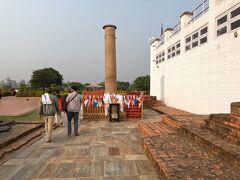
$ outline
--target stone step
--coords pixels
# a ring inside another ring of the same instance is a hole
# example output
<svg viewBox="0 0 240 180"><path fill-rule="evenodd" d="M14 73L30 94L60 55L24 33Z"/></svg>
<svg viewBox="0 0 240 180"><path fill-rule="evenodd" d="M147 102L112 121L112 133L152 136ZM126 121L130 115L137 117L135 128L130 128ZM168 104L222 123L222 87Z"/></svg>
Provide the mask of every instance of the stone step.
<svg viewBox="0 0 240 180"><path fill-rule="evenodd" d="M158 107L163 105L161 101L157 100L153 100L151 106L154 107Z"/></svg>
<svg viewBox="0 0 240 180"><path fill-rule="evenodd" d="M202 147L206 149L211 153L216 155L224 160L229 164L231 164L236 167L240 167L240 146L237 145L226 141L226 140L220 138L210 132L206 130L201 128L201 124L194 124L194 118L201 118L196 115L192 117L192 119L192 121L189 120L191 117L187 116L180 116L182 117L174 116L176 117L170 116L164 116L163 119L163 123L168 125L176 129L182 133L186 135ZM183 120L186 119L185 121Z"/></svg>
<svg viewBox="0 0 240 180"><path fill-rule="evenodd" d="M11 127L6 125L7 126L0 126L0 133L8 131L12 128Z"/></svg>
<svg viewBox="0 0 240 180"><path fill-rule="evenodd" d="M35 131L40 128L43 127L43 124L32 124L31 127L30 125L18 123L12 125L11 132L9 130L9 134L8 132L5 132L1 133L0 144L0 149L1 149L8 145L25 136L30 133ZM19 128L15 128L15 126L19 126ZM30 126L28 129L28 127L24 128L26 127L24 126Z"/></svg>
<svg viewBox="0 0 240 180"><path fill-rule="evenodd" d="M207 121L202 127L202 128L210 131L220 137L220 138L228 140L230 142L234 143L238 145L240 145L240 128L239 128L233 125L235 124L230 124L230 122L221 123L217 123L212 121Z"/></svg>
<svg viewBox="0 0 240 180"><path fill-rule="evenodd" d="M3 126L9 125L8 126L15 124L15 121L0 121L0 127Z"/></svg>
<svg viewBox="0 0 240 180"><path fill-rule="evenodd" d="M149 158L153 163L161 179L172 179L170 180L179 179L240 179L239 169L232 165L227 163L217 156L209 152L194 141L191 140L188 135L181 132L173 129L171 133L164 133L154 136L146 137L142 139L142 144Z"/></svg>
<svg viewBox="0 0 240 180"><path fill-rule="evenodd" d="M0 159L2 159L5 155L14 151L18 149L31 142L32 141L40 139L42 136L43 138L44 133L44 129L45 128L41 127L37 129L33 132L29 133L26 135L22 137L17 139L13 142L2 148L1 147L0 155Z"/></svg>
<svg viewBox="0 0 240 180"><path fill-rule="evenodd" d="M141 133L141 137L143 138L153 136L157 136L161 134L164 134L171 133L171 129L166 125L160 122L152 122L144 123L146 122L142 122L140 123L139 123L138 127Z"/></svg>

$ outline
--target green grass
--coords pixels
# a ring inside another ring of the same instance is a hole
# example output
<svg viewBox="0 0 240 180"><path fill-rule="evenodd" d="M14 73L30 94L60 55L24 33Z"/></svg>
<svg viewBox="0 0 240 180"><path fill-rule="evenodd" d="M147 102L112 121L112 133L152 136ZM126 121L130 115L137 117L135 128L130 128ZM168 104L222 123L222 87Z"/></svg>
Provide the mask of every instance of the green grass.
<svg viewBox="0 0 240 180"><path fill-rule="evenodd" d="M19 122L40 122L42 121L39 116L37 110L33 111L29 113L23 115L17 116L0 116L0 120L9 121L13 120Z"/></svg>

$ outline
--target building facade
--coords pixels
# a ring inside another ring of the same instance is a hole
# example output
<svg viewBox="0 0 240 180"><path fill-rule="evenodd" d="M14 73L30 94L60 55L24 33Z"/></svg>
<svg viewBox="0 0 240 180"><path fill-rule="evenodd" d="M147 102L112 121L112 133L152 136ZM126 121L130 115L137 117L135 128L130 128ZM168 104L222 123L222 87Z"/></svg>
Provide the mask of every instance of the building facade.
<svg viewBox="0 0 240 180"><path fill-rule="evenodd" d="M184 12L180 17L180 22L173 28L167 28L161 37L152 39L150 45L150 71L151 79L150 94L155 96L165 104L177 108L198 114L220 113L230 113L229 105L231 102L240 101L240 0L206 0L192 12Z"/></svg>

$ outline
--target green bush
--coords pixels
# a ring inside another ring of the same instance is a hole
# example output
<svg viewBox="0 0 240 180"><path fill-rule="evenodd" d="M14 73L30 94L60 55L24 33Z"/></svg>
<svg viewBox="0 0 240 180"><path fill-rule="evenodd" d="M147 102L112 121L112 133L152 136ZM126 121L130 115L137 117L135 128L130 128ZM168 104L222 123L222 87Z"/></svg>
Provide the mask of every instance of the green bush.
<svg viewBox="0 0 240 180"><path fill-rule="evenodd" d="M24 89L22 92L21 90L17 93L17 97L39 97L45 92L43 90L39 89L38 90L34 90Z"/></svg>
<svg viewBox="0 0 240 180"><path fill-rule="evenodd" d="M4 91L2 92L3 96L13 96L13 95L11 91Z"/></svg>
<svg viewBox="0 0 240 180"><path fill-rule="evenodd" d="M68 95L68 92L64 91L59 94L62 96L65 100Z"/></svg>

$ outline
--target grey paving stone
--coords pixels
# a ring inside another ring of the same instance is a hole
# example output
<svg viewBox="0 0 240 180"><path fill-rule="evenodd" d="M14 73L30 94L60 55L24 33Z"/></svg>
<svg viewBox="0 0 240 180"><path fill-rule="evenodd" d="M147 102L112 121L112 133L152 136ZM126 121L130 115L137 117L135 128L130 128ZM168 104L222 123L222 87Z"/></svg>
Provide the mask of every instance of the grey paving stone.
<svg viewBox="0 0 240 180"><path fill-rule="evenodd" d="M122 180L139 180L140 179L139 176L120 176L119 179Z"/></svg>
<svg viewBox="0 0 240 180"><path fill-rule="evenodd" d="M112 156L97 156L93 157L93 161L95 162L99 162L100 160L100 162L107 161L111 161L124 160L124 156L120 155L114 155Z"/></svg>
<svg viewBox="0 0 240 180"><path fill-rule="evenodd" d="M62 164L57 164L57 167L54 173L55 177L66 178L70 178L74 177L73 174L73 173L75 169L75 164L71 163L62 163L64 164L60 163Z"/></svg>
<svg viewBox="0 0 240 180"><path fill-rule="evenodd" d="M0 177L4 179L5 180L11 179L20 169L24 167L23 165L3 165L2 167L1 165L0 172Z"/></svg>
<svg viewBox="0 0 240 180"><path fill-rule="evenodd" d="M104 176L118 176L123 175L123 166L122 161L105 161L104 168Z"/></svg>
<svg viewBox="0 0 240 180"><path fill-rule="evenodd" d="M128 160L147 160L149 159L145 156L147 155L125 155L125 159Z"/></svg>
<svg viewBox="0 0 240 180"><path fill-rule="evenodd" d="M104 176L104 162L94 162L93 164L92 162L91 172L90 176L93 177L99 177Z"/></svg>
<svg viewBox="0 0 240 180"><path fill-rule="evenodd" d="M56 178L55 173L56 169L58 168L56 164L47 164L47 165L39 177L40 178Z"/></svg>
<svg viewBox="0 0 240 180"><path fill-rule="evenodd" d="M107 155L106 150L106 148L104 147L95 147L91 148L90 156L103 156Z"/></svg>
<svg viewBox="0 0 240 180"><path fill-rule="evenodd" d="M155 174L155 172L151 163L149 162L151 161L145 160L137 160L135 161L138 171L138 173L141 175L151 175Z"/></svg>
<svg viewBox="0 0 240 180"><path fill-rule="evenodd" d="M90 177L91 172L91 168L92 164L91 162L89 163L79 163L75 164L75 168L73 172L73 177Z"/></svg>
<svg viewBox="0 0 240 180"><path fill-rule="evenodd" d="M139 179L142 180L159 180L159 177L156 175L142 175L144 176L139 176Z"/></svg>
<svg viewBox="0 0 240 180"><path fill-rule="evenodd" d="M26 179L30 179L38 169L39 167L39 165L35 165L29 164L27 165L26 165L19 170L12 178L11 176L11 180L15 180Z"/></svg>
<svg viewBox="0 0 240 180"><path fill-rule="evenodd" d="M135 161L123 161L123 174L126 176L134 176L139 175L138 170L136 166Z"/></svg>

